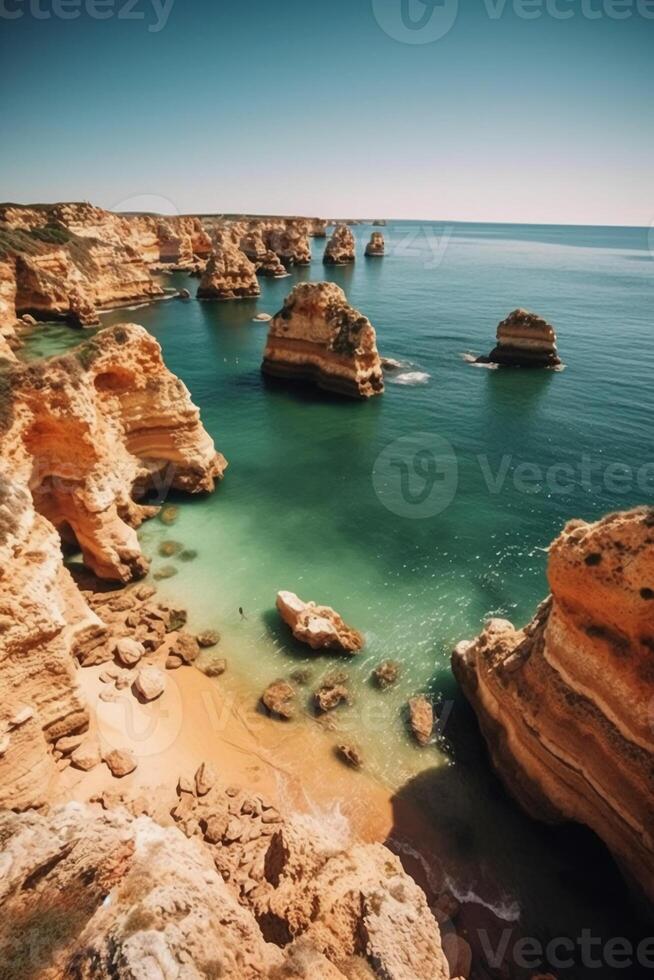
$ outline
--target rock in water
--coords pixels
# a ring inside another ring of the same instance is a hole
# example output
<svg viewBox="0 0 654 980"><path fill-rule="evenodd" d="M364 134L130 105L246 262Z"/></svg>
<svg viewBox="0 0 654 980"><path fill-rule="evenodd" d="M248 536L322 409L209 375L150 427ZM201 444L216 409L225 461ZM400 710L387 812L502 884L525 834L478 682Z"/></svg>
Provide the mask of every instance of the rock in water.
<svg viewBox="0 0 654 980"><path fill-rule="evenodd" d="M332 649L341 653L354 654L363 648L365 640L362 634L345 623L338 613L329 607L318 605L314 602L305 602L292 592L281 591L277 594L276 605L281 617L291 629L295 638L301 642L308 644L313 649Z"/></svg>
<svg viewBox="0 0 654 980"><path fill-rule="evenodd" d="M654 731L651 724L654 693L654 508L645 508L609 516L593 524L572 520L550 548L548 574L551 592L529 625L520 631L504 620L492 620L477 639L459 644L453 656L453 669L477 716L497 770L512 794L534 817L551 822L569 820L586 824L603 840L630 877L654 901Z"/></svg>
<svg viewBox="0 0 654 980"><path fill-rule="evenodd" d="M337 225L333 233L326 246L323 261L327 265L343 265L355 262L356 252L356 243L353 233L347 225L341 223Z"/></svg>
<svg viewBox="0 0 654 980"><path fill-rule="evenodd" d="M257 274L266 277L279 278L286 277L288 273L285 267L276 253L271 250L267 250L264 255L262 260L258 266Z"/></svg>
<svg viewBox="0 0 654 980"><path fill-rule="evenodd" d="M318 387L351 397L364 398L383 393L383 374L373 326L365 316L349 305L342 289L332 283L299 283L286 299L282 310L277 313L270 323L262 367L263 372L273 376L314 382Z"/></svg>
<svg viewBox="0 0 654 980"><path fill-rule="evenodd" d="M350 695L346 684L342 682L340 677L334 678L326 677L314 694L314 703L317 711L325 713L334 709L343 703L347 704L350 700Z"/></svg>
<svg viewBox="0 0 654 980"><path fill-rule="evenodd" d="M398 662L387 660L377 666L373 672L374 680L378 687L384 689L395 684L399 677L400 669Z"/></svg>
<svg viewBox="0 0 654 980"><path fill-rule="evenodd" d="M277 680L267 687L262 696L262 701L265 706L272 714L285 719L290 719L294 716L296 707L295 703L296 695L294 687L284 680Z"/></svg>
<svg viewBox="0 0 654 980"><path fill-rule="evenodd" d="M350 743L341 743L336 748L337 755L352 768L360 769L363 765L363 758L358 748Z"/></svg>
<svg viewBox="0 0 654 980"><path fill-rule="evenodd" d="M518 308L497 326L497 345L487 357L477 358L478 363L493 363L506 366L527 367L555 367L561 364L556 345L557 339L553 327L542 318L537 315Z"/></svg>
<svg viewBox="0 0 654 980"><path fill-rule="evenodd" d="M217 244L208 262L199 284L197 295L198 299L237 299L259 296L260 289L256 276L256 267L239 248L224 236Z"/></svg>
<svg viewBox="0 0 654 980"><path fill-rule="evenodd" d="M409 719L411 729L416 740L422 747L428 743L432 733L434 721L433 706L426 696L420 695L410 699L409 704Z"/></svg>
<svg viewBox="0 0 654 980"><path fill-rule="evenodd" d="M379 232L373 232L365 250L365 255L369 257L382 257L385 253L385 243L383 234Z"/></svg>

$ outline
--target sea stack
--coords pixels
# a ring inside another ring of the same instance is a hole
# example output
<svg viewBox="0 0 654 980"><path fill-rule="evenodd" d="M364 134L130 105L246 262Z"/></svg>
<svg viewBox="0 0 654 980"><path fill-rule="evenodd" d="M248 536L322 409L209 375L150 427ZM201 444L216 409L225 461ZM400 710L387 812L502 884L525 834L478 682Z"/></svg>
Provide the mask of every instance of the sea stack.
<svg viewBox="0 0 654 980"><path fill-rule="evenodd" d="M342 223L338 223L332 235L327 244L324 255L323 262L328 265L345 265L355 261L355 254L356 244L354 236L349 227Z"/></svg>
<svg viewBox="0 0 654 980"><path fill-rule="evenodd" d="M453 656L453 669L477 715L494 764L509 790L532 816L550 822L574 821L587 825L604 841L628 876L654 901L654 735L652 708L654 701L654 507L610 515L594 524L572 520L550 548L548 576L552 594L537 611L532 623L518 631L507 620L491 620L477 639L459 644Z"/></svg>
<svg viewBox="0 0 654 980"><path fill-rule="evenodd" d="M216 244L201 278L197 294L198 299L236 299L256 297L261 294L256 275L256 267L238 247L224 235Z"/></svg>
<svg viewBox="0 0 654 980"><path fill-rule="evenodd" d="M557 337L553 327L540 316L522 309L517 309L497 326L497 344L488 356L478 358L478 363L494 363L499 365L519 367L553 368L561 364L556 345Z"/></svg>
<svg viewBox="0 0 654 980"><path fill-rule="evenodd" d="M365 255L369 257L382 257L385 253L385 244L383 234L380 232L373 232L365 250Z"/></svg>
<svg viewBox="0 0 654 980"><path fill-rule="evenodd" d="M269 278L281 278L289 275L286 268L275 252L271 250L267 250L262 259L258 265L257 274Z"/></svg>
<svg viewBox="0 0 654 980"><path fill-rule="evenodd" d="M296 222L290 221L282 228L275 228L269 231L266 236L267 247L277 254L282 263L287 267L296 266L310 266L312 256L307 223L300 221Z"/></svg>
<svg viewBox="0 0 654 980"><path fill-rule="evenodd" d="M383 376L374 327L364 315L349 305L342 289L333 283L299 283L286 299L283 307L271 321L262 366L263 373L274 376L314 382L318 387L351 397L366 398L383 393Z"/></svg>

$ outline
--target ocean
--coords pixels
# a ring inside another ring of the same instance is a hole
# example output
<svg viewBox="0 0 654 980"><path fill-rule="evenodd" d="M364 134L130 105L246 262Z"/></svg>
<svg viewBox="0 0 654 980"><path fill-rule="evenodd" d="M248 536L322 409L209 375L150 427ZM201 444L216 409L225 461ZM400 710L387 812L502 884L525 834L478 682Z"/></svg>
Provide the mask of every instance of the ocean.
<svg viewBox="0 0 654 980"><path fill-rule="evenodd" d="M324 240L313 240L313 265L278 281L263 279L260 299L232 302L167 301L102 315L103 323L141 322L161 343L166 363L187 385L230 469L215 495L201 499L177 498L181 516L172 528L152 520L139 533L154 570L173 564L178 573L159 587L185 603L197 628L219 628L224 655L256 699L266 684L302 665L310 669L314 683L334 668L346 670L354 697L352 706L338 709L338 732L325 731L326 750L345 733L360 746L368 769L400 795L410 786L442 831L446 869L450 859L460 878L452 886L532 923L536 935L592 925L616 935L616 897L603 894L593 876L579 874L591 862L613 881L603 850L586 833L545 829L521 814L492 775L472 714L457 692L448 663L455 643L475 635L490 615L523 625L547 593L547 546L570 518L596 519L604 513L654 501L654 394L653 295L654 251L648 229L393 222L383 229L388 251L382 259L363 259L370 226L357 226L358 258L354 267L323 268ZM388 375L384 396L361 403L265 382L259 370L268 325L252 320L258 312L275 313L296 282L328 278L338 283L376 328L380 353L402 364ZM280 588L332 606L366 635L366 649L353 659L316 656L292 643L273 607ZM557 371L495 370L471 364L470 357L491 351L498 322L517 306L531 309L555 325L564 370ZM439 735L427 749L418 749L407 734L404 704L417 692L429 692L439 705ZM40 356L79 342L79 333L60 325L40 327L28 341L29 356ZM371 670L385 658L402 665L398 686L381 693L370 682ZM198 556L187 562L157 556L164 539L176 539ZM198 281L178 272L161 282L195 292ZM314 724L306 687L306 724Z"/></svg>

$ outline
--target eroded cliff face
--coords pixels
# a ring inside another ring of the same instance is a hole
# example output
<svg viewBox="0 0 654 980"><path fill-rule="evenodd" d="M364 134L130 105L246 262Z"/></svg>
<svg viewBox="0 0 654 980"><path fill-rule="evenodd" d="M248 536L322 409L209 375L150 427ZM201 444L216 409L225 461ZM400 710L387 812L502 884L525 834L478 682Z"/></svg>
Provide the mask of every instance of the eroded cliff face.
<svg viewBox="0 0 654 980"><path fill-rule="evenodd" d="M383 393L383 377L374 328L366 317L349 305L342 289L332 283L299 283L286 299L283 307L270 323L262 370L267 374L290 379L296 378L313 381L322 388L353 397L368 397Z"/></svg>
<svg viewBox="0 0 654 980"><path fill-rule="evenodd" d="M460 644L453 656L453 669L476 712L497 770L512 793L533 816L551 821L572 820L588 825L605 842L628 875L654 900L654 509L644 508L609 516L594 524L572 521L550 548L549 577L552 594L526 628L518 631L506 620L492 620L476 640Z"/></svg>
<svg viewBox="0 0 654 980"><path fill-rule="evenodd" d="M347 976L380 976L390 980L447 980L450 972L441 947L439 930L421 891L403 871L397 858L381 845L358 845L330 839L325 832L298 819L282 820L268 807L268 823L261 823L261 804L251 799L249 809L260 813L246 822L259 824L259 832L248 844L233 840L221 847L206 840L215 838L217 817L210 815L221 803L203 801L203 830L187 839L176 827L163 827L145 815L135 817L123 807L102 812L99 806L71 803L44 815L33 812L1 815L2 862L0 948L5 962L12 965L8 978L22 980L29 966L39 975L84 978L165 976L263 978L274 980L314 977L342 980ZM235 867L249 868L248 889L235 888L227 869L233 855Z"/></svg>
<svg viewBox="0 0 654 980"><path fill-rule="evenodd" d="M40 805L47 800L50 787L56 776L52 746L59 739L88 728L89 716L77 682L72 652L75 640L100 622L88 607L64 567L58 535L52 525L35 511L28 491L11 480L5 466L0 471L0 807L23 808Z"/></svg>
<svg viewBox="0 0 654 980"><path fill-rule="evenodd" d="M224 235L216 243L201 279L197 293L198 299L238 299L256 297L261 293L256 274L256 267L228 236Z"/></svg>
<svg viewBox="0 0 654 980"><path fill-rule="evenodd" d="M154 510L136 504L133 499L153 487L163 496L171 487L194 493L211 491L227 465L204 428L187 389L164 365L158 343L140 326L125 323L99 332L94 338L66 355L22 365L7 366L1 377L3 394L0 419L1 451L19 485L30 488L36 508L65 534L72 529L89 567L100 577L125 581L144 573L148 565L142 556L135 529Z"/></svg>

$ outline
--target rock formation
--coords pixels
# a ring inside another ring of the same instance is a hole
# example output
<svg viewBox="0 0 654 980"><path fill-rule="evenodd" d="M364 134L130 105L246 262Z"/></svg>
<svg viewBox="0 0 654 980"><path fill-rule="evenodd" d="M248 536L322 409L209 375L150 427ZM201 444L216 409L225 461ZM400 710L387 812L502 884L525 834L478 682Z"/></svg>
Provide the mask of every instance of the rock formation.
<svg viewBox="0 0 654 980"><path fill-rule="evenodd" d="M308 977L342 980L347 976L377 975L393 980L448 980L449 970L437 925L418 886L403 871L398 858L380 844L357 845L339 839L311 818L284 819L258 798L228 796L222 787L197 798L186 783L173 813L179 827L164 827L146 815L134 816L123 807L103 811L96 805L70 803L44 815L34 812L0 815L3 875L0 884L0 957L15 969L11 976L114 977L118 980L155 976L221 977L248 980L301 980Z"/></svg>
<svg viewBox="0 0 654 980"><path fill-rule="evenodd" d="M385 244L383 234L379 232L373 232L365 250L365 255L369 257L382 257L385 253Z"/></svg>
<svg viewBox="0 0 654 980"><path fill-rule="evenodd" d="M260 289L256 276L256 267L239 248L224 236L216 245L210 257L198 288L197 297L201 299L236 299L254 297L260 295Z"/></svg>
<svg viewBox="0 0 654 980"><path fill-rule="evenodd" d="M288 222L283 229L274 229L267 233L266 240L268 248L275 252L286 267L297 266L309 266L311 262L311 250L306 222Z"/></svg>
<svg viewBox="0 0 654 980"><path fill-rule="evenodd" d="M453 656L453 669L476 713L495 765L510 791L533 816L553 822L569 820L586 824L604 841L630 877L654 900L654 735L652 706L654 702L654 509L645 508L610 516L592 525L573 520L551 547L548 572L552 596L542 604L530 625L518 631L506 620L491 620L476 641L460 643Z"/></svg>
<svg viewBox="0 0 654 980"><path fill-rule="evenodd" d="M309 236L316 238L327 238L328 223L325 219L315 218L310 220L309 225Z"/></svg>
<svg viewBox="0 0 654 980"><path fill-rule="evenodd" d="M542 318L534 314L518 308L497 326L497 345L488 356L478 358L478 363L493 363L506 366L527 367L555 367L561 364L556 345L557 338L553 327Z"/></svg>
<svg viewBox="0 0 654 980"><path fill-rule="evenodd" d="M56 772L52 750L56 741L88 728L89 717L77 683L72 651L76 638L99 624L99 620L88 607L64 567L58 535L50 523L35 512L29 492L8 477L8 470L0 470L0 807L23 808L40 805L45 801Z"/></svg>
<svg viewBox="0 0 654 980"><path fill-rule="evenodd" d="M0 376L3 394L0 416L1 449L18 484L30 488L37 510L66 535L72 533L81 547L85 562L100 577L126 581L147 569L134 529L153 509L137 505L133 499L153 487L164 493L173 487L191 492L211 491L227 465L203 427L185 386L165 368L158 343L141 326L126 324L102 330L93 339L65 355L23 365L8 365Z"/></svg>
<svg viewBox="0 0 654 980"><path fill-rule="evenodd" d="M383 376L374 328L366 317L349 305L342 289L334 283L299 283L286 299L283 306L270 323L262 370L267 374L290 379L297 378L315 382L319 387L354 397L367 397L383 393Z"/></svg>
<svg viewBox="0 0 654 980"><path fill-rule="evenodd" d="M289 274L276 253L272 249L265 252L258 266L257 274L267 277L278 278L286 277Z"/></svg>
<svg viewBox="0 0 654 980"><path fill-rule="evenodd" d="M358 652L364 645L364 637L360 632L347 625L338 614L330 607L318 605L314 602L305 602L292 592L282 591L277 594L276 605L282 619L291 629L295 638L301 642L305 643L315 650L324 649L332 649L341 653L352 654Z"/></svg>
<svg viewBox="0 0 654 980"><path fill-rule="evenodd" d="M355 261L356 242L353 234L348 226L342 223L337 224L333 233L327 244L325 251L323 260L325 264L332 265L344 265Z"/></svg>

